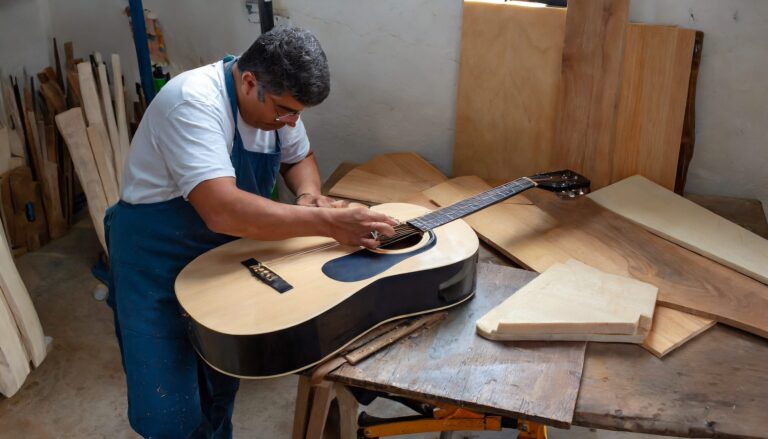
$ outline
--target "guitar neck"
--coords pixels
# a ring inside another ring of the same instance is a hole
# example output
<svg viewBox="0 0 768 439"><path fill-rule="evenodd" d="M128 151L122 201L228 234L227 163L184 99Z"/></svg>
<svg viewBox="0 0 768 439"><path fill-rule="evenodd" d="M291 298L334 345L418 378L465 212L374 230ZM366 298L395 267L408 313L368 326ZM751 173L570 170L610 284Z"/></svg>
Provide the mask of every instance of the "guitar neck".
<svg viewBox="0 0 768 439"><path fill-rule="evenodd" d="M408 221L409 224L417 228L423 232L430 230L466 216L511 197L536 186L534 182L527 177L523 177L495 188L422 216Z"/></svg>

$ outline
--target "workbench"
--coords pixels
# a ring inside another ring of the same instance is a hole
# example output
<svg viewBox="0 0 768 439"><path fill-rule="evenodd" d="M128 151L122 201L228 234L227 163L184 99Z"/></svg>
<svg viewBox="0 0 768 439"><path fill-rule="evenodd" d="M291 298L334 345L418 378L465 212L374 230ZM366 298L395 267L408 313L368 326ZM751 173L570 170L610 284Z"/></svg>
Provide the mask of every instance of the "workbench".
<svg viewBox="0 0 768 439"><path fill-rule="evenodd" d="M572 424L592 428L686 437L765 437L768 427L768 340L719 324L661 360L637 345L612 343L588 343ZM400 341L355 366L345 364L326 375L325 381L424 400L453 404L485 413L516 416L502 407L516 398L516 388L487 390L469 387L464 380L450 379L456 375L481 377L492 364L503 374L504 358L476 358L485 352L471 346L477 343L493 343L472 335L476 319L486 311L502 301L504 292L487 288L478 288L475 297L467 303L450 311L446 320L422 333ZM510 268L515 274L504 290L520 288L536 276L533 272ZM508 265L507 261L484 247L481 251L481 262ZM556 402L563 396L553 391L550 401L530 401L532 405ZM516 414L522 418L537 420L536 416ZM524 344L506 343L508 350ZM308 404L300 397L296 404ZM473 361L465 361L470 354Z"/></svg>

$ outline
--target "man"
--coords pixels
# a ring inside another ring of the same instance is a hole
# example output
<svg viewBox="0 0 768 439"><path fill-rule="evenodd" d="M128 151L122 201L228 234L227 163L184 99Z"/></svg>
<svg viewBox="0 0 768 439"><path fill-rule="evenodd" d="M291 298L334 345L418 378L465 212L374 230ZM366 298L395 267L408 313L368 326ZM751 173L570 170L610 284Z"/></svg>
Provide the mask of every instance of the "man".
<svg viewBox="0 0 768 439"><path fill-rule="evenodd" d="M105 223L111 265L109 302L112 307L127 380L130 424L142 436L162 438L203 437L223 438L232 436L231 414L239 381L210 369L196 354L186 336L184 321L172 288L179 271L197 256L238 236L265 241L312 235L329 236L346 245L376 247L376 236L393 236L394 219L362 208L352 209L321 195L319 173L299 114L306 108L320 104L330 92L327 60L317 39L304 29L275 29L259 37L239 59L228 57L222 61L180 74L166 85L149 106L134 137L125 170L121 201L107 212ZM296 196L296 205L279 204L269 199L279 171Z"/></svg>

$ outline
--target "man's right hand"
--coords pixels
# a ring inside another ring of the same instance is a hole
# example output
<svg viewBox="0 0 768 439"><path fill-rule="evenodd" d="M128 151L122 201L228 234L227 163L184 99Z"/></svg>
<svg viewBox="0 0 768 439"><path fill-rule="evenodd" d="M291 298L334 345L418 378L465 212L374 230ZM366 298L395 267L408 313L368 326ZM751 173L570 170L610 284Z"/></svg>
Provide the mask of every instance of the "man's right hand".
<svg viewBox="0 0 768 439"><path fill-rule="evenodd" d="M341 208L329 209L330 228L329 235L343 245L360 246L374 249L380 245L380 241L374 238L372 232L381 237L390 237L395 234L394 227L399 222L383 213L370 210L364 207L356 207L352 208Z"/></svg>

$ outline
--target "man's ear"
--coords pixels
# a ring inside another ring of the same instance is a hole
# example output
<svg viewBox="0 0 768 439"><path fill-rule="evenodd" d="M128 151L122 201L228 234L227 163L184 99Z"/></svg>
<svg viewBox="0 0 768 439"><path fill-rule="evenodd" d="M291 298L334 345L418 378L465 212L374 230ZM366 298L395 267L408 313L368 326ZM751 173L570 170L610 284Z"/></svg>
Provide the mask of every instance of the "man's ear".
<svg viewBox="0 0 768 439"><path fill-rule="evenodd" d="M251 72L243 72L242 75L242 84L243 92L247 95L249 95L257 90L258 86L258 82L256 80L255 75Z"/></svg>

